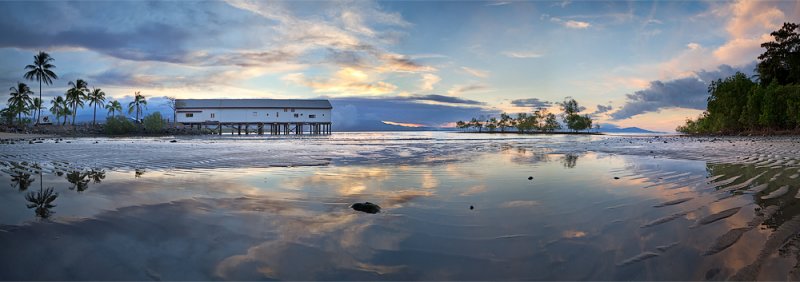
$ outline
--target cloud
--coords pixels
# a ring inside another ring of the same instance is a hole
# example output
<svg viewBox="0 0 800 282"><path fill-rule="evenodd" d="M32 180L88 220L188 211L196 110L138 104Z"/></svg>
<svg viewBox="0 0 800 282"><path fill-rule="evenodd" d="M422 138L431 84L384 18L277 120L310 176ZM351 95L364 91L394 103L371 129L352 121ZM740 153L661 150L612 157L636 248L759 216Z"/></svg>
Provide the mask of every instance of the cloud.
<svg viewBox="0 0 800 282"><path fill-rule="evenodd" d="M301 73L295 73L287 74L281 78L285 81L306 86L313 89L314 93L334 93L348 95L376 95L392 93L397 89L397 85L381 81L372 81L367 73L357 69L349 68L345 68L338 71L332 78L310 78Z"/></svg>
<svg viewBox="0 0 800 282"><path fill-rule="evenodd" d="M436 75L428 73L426 73L422 75L422 77L420 89L423 91L428 91L433 90L435 84L442 80L441 79L440 77Z"/></svg>
<svg viewBox="0 0 800 282"><path fill-rule="evenodd" d="M548 101L542 101L537 98L530 98L526 99L520 99L512 100L511 103L514 106L519 107L540 108L546 108L550 107L554 104L553 103Z"/></svg>
<svg viewBox="0 0 800 282"><path fill-rule="evenodd" d="M573 20L569 20L565 22L562 24L566 27L574 29L585 29L591 26L591 24L587 22L577 21Z"/></svg>
<svg viewBox="0 0 800 282"><path fill-rule="evenodd" d="M480 90L488 89L488 86L481 84L471 84L467 85L457 85L451 88L448 92L449 95L453 95L453 96L468 92Z"/></svg>
<svg viewBox="0 0 800 282"><path fill-rule="evenodd" d="M603 114L607 113L613 110L613 106L609 105L597 105L597 110L589 114L591 116L594 118L598 118Z"/></svg>
<svg viewBox="0 0 800 282"><path fill-rule="evenodd" d="M713 54L719 61L734 65L746 63L754 58L762 52L760 45L762 42L772 41L772 37L768 33L779 29L784 21L789 20L783 12L776 6L776 2L762 1L737 1L725 9L726 16L730 18L725 28L730 37L728 41L713 52Z"/></svg>
<svg viewBox="0 0 800 282"><path fill-rule="evenodd" d="M436 94L431 94L427 95L419 95L403 97L394 98L400 100L423 101L429 101L433 102L454 104L473 105L485 105L484 102L456 97L440 95Z"/></svg>
<svg viewBox="0 0 800 282"><path fill-rule="evenodd" d="M403 55L388 53L380 55L380 57L383 61L383 65L378 68L382 71L403 72L427 72L436 71L436 68L420 64L412 60L408 57Z"/></svg>
<svg viewBox="0 0 800 282"><path fill-rule="evenodd" d="M570 0L564 0L562 1L553 3L551 6L558 6L562 8L564 8L572 3L572 1Z"/></svg>
<svg viewBox="0 0 800 282"><path fill-rule="evenodd" d="M671 108L675 107L702 110L706 109L708 96L707 87L711 81L733 75L736 71L740 71L746 74L751 74L756 62L752 63L739 69L726 65L720 65L715 71L703 71L695 72L692 76L663 82L658 80L651 82L648 88L626 95L626 102L618 111L611 114L611 117L616 120L626 119L636 115L651 112L655 112L665 108Z"/></svg>
<svg viewBox="0 0 800 282"><path fill-rule="evenodd" d="M542 57L542 54L534 52L526 51L506 51L502 53L502 54L508 57L515 58L537 58Z"/></svg>
<svg viewBox="0 0 800 282"><path fill-rule="evenodd" d="M588 28L592 25L591 24L587 22L574 20L566 20L566 21L560 18L556 17L552 17L549 15L545 14L540 17L543 19L549 19L550 22L557 23L562 25L565 27L573 29L584 29Z"/></svg>
<svg viewBox="0 0 800 282"><path fill-rule="evenodd" d="M489 76L489 73L486 71L479 70L467 67L461 67L461 69L467 73L476 77L483 78L485 78Z"/></svg>
<svg viewBox="0 0 800 282"><path fill-rule="evenodd" d="M312 65L331 65L341 67L356 67L367 73L383 73L436 72L436 68L422 64L409 56L386 51L385 48L404 36L402 29L412 26L397 13L383 11L377 2L360 1L344 3L336 2L320 2L315 5L299 2L232 1L192 3L179 1L155 2L134 1L130 2L1 2L0 8L16 12L0 19L0 47L34 50L72 50L92 59L98 58L91 52L96 52L111 58L102 57L107 68L94 75L104 80L132 86L161 87L209 83L241 84L242 81L275 72L300 72ZM387 82L371 81L354 83L345 89L356 89L358 93L389 93L395 86ZM294 81L301 81L318 89L329 89L331 81L315 79L302 80L297 75ZM117 70L121 65L138 71ZM159 63L168 63L166 72ZM41 15L34 18L23 16L30 14ZM50 26L45 31L40 26Z"/></svg>
<svg viewBox="0 0 800 282"><path fill-rule="evenodd" d="M380 121L383 123L388 125L392 125L406 127L419 128L417 127L422 127L426 126L422 124L408 123L397 122L389 121Z"/></svg>
<svg viewBox="0 0 800 282"><path fill-rule="evenodd" d="M502 6L507 5L512 3L509 1L490 1L490 3L487 3L486 6Z"/></svg>
<svg viewBox="0 0 800 282"><path fill-rule="evenodd" d="M597 105L597 109L596 111L592 113L592 115L596 115L608 112L612 110L614 108L610 105Z"/></svg>

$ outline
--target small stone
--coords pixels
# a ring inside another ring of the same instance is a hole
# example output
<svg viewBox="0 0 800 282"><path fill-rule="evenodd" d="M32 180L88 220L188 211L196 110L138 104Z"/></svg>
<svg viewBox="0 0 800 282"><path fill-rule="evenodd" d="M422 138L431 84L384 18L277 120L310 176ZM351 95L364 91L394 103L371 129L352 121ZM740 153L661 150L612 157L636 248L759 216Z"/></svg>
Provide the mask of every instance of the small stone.
<svg viewBox="0 0 800 282"><path fill-rule="evenodd" d="M528 180L533 180L533 178L534 177L530 176L529 175Z"/></svg>
<svg viewBox="0 0 800 282"><path fill-rule="evenodd" d="M171 140L170 143L175 143L178 141L176 140Z"/></svg>
<svg viewBox="0 0 800 282"><path fill-rule="evenodd" d="M615 180L621 179L618 177L614 177Z"/></svg>
<svg viewBox="0 0 800 282"><path fill-rule="evenodd" d="M474 206L472 205L470 205L470 210L474 210Z"/></svg>
<svg viewBox="0 0 800 282"><path fill-rule="evenodd" d="M373 214L380 212L381 208L377 205L369 202L364 202L366 203L356 203L351 206L352 209L363 212Z"/></svg>

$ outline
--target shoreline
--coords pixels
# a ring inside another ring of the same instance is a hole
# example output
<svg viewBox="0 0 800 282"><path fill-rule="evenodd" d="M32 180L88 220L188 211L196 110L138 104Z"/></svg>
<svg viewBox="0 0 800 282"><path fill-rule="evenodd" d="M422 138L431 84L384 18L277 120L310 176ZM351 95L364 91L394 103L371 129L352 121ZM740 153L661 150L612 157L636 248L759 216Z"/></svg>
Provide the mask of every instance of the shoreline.
<svg viewBox="0 0 800 282"><path fill-rule="evenodd" d="M472 133L479 134L507 134L530 135L607 135L607 133L599 132L525 132L523 133L510 131L504 132L495 131L493 132L485 131L487 132L482 132L460 131L453 131L459 133L463 133L468 134Z"/></svg>
<svg viewBox="0 0 800 282"><path fill-rule="evenodd" d="M18 133L4 132L0 132L0 139L9 140L35 139L42 138L51 138L58 137L61 135L49 134L27 133Z"/></svg>

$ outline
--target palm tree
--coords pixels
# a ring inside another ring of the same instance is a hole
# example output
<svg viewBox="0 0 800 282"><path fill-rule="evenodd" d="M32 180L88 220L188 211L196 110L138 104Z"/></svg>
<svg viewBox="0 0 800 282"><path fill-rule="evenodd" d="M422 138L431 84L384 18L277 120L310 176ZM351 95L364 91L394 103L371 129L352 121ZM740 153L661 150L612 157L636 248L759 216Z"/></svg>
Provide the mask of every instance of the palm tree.
<svg viewBox="0 0 800 282"><path fill-rule="evenodd" d="M65 116L64 123L66 123L66 115L68 115L69 111L69 109L66 101L62 96L58 96L51 100L51 106L50 110L56 117L56 124L57 124L61 116Z"/></svg>
<svg viewBox="0 0 800 282"><path fill-rule="evenodd" d="M62 123L62 125L66 125L67 119L71 114L72 116L72 111L70 110L69 105L68 105L65 100L64 104L62 104L61 111L60 115L64 117L64 119Z"/></svg>
<svg viewBox="0 0 800 282"><path fill-rule="evenodd" d="M94 107L93 112L93 125L95 125L96 121L96 111L97 105L103 106L103 105L105 101L105 94L102 90L97 88L93 88L93 90L89 93L88 97L89 105Z"/></svg>
<svg viewBox="0 0 800 282"><path fill-rule="evenodd" d="M42 100L42 83L48 84L48 85L52 84L52 79L58 79L57 75L52 71L56 66L51 63L55 60L46 52L40 51L39 54L34 56L34 62L32 65L28 65L24 68L29 71L25 73L24 78L30 80L35 80L39 82L40 89L39 94L39 99ZM41 117L41 113L39 111L37 118L38 118L36 122L38 124Z"/></svg>
<svg viewBox="0 0 800 282"><path fill-rule="evenodd" d="M31 107L32 103L31 97L28 95L33 94L26 84L18 82L18 86L9 88L11 97L8 100L8 104L13 107L18 117L18 122L22 121L21 117L22 113L28 114Z"/></svg>
<svg viewBox="0 0 800 282"><path fill-rule="evenodd" d="M45 108L43 104L43 101L39 98L33 98L32 106L33 114L35 114L34 119L34 120L38 120L38 114L40 111L40 110Z"/></svg>
<svg viewBox="0 0 800 282"><path fill-rule="evenodd" d="M135 96L133 101L129 103L128 108L128 112L129 114L135 111L136 113L136 120L138 123L139 119L139 115L143 106L145 106L146 108L147 103L146 99L138 90L136 93L135 91Z"/></svg>
<svg viewBox="0 0 800 282"><path fill-rule="evenodd" d="M72 125L75 125L75 119L77 111L77 107L80 106L82 109L84 105L83 101L87 99L88 85L83 79L78 79L74 82L69 82L70 89L66 92L66 100L72 107Z"/></svg>
<svg viewBox="0 0 800 282"><path fill-rule="evenodd" d="M114 100L105 105L105 109L107 109L109 114L111 114L113 118L114 117L116 112L118 112L122 113L123 110L121 105L118 100Z"/></svg>

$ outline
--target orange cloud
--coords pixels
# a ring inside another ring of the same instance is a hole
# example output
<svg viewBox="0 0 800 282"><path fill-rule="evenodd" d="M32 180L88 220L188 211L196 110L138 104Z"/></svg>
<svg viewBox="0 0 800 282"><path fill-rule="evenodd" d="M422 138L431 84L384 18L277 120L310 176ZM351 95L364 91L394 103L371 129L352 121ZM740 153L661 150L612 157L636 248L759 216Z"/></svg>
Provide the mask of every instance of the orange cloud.
<svg viewBox="0 0 800 282"><path fill-rule="evenodd" d="M388 125L392 125L406 127L418 128L419 127L423 127L426 125L420 124L410 123L406 123L387 121L380 121L383 123Z"/></svg>

